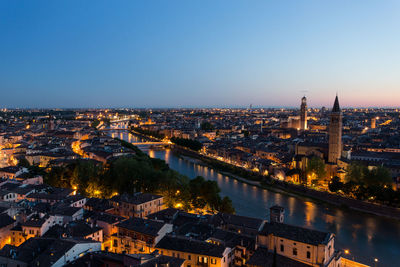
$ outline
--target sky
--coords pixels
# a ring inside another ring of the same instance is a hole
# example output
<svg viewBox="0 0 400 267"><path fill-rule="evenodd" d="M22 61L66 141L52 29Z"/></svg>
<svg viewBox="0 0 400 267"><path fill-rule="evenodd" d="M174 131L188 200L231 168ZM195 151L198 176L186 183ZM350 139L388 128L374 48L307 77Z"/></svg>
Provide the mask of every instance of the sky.
<svg viewBox="0 0 400 267"><path fill-rule="evenodd" d="M131 0L127 1L77 0L54 1L30 0L0 0L0 108L38 108L133 107L142 108L171 107L246 107L251 104L255 107L298 107L302 96L307 95L309 107L332 106L337 92L341 105L347 107L400 107L400 0L337 0L333 1L313 0L262 0Z"/></svg>

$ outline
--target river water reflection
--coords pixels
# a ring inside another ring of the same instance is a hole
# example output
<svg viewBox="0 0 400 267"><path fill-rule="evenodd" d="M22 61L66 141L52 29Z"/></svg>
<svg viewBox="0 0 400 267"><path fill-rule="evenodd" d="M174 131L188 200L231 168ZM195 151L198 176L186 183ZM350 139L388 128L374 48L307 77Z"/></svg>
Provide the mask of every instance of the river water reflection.
<svg viewBox="0 0 400 267"><path fill-rule="evenodd" d="M221 194L231 198L237 214L252 217L267 218L269 206L276 204L285 207L285 223L311 228L316 230L333 232L336 236L336 248L349 249L355 260L374 266L373 259L379 258L378 266L400 266L400 221L393 220L318 203L306 198L277 193L239 182L224 175L211 168L197 164L182 158L170 150L157 150L149 149L144 146L140 148L154 158L164 159L171 168L191 178L202 176L207 179L216 181L221 189ZM122 133L120 136L115 136L130 142L139 142L137 137Z"/></svg>

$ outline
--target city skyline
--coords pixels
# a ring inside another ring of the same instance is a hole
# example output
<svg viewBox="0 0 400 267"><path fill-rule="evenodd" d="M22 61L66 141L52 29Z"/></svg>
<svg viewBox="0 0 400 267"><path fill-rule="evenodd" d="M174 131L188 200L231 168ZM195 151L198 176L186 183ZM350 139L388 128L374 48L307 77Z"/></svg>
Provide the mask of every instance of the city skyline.
<svg viewBox="0 0 400 267"><path fill-rule="evenodd" d="M0 82L0 89L4 94L0 102L1 108L85 108L108 107L150 108L195 107L248 107L251 103L255 107L298 107L298 99L306 93L310 107L330 107L332 97L338 92L343 107L399 107L400 59L396 49L400 44L400 37L396 32L400 25L399 13L400 5L397 1L388 1L383 5L374 1L338 1L322 4L317 1L293 2L289 5L283 3L249 2L206 1L198 2L170 1L166 3L123 1L116 4L99 1L53 3L49 1L1 1L0 6L2 41L0 45Z"/></svg>
<svg viewBox="0 0 400 267"><path fill-rule="evenodd" d="M323 1L319 0L288 1L242 0L120 0L116 1L104 0L1 0L0 5L0 196L0 266L45 266L185 267L342 267L399 266L400 236L400 68L400 0L349 0Z"/></svg>

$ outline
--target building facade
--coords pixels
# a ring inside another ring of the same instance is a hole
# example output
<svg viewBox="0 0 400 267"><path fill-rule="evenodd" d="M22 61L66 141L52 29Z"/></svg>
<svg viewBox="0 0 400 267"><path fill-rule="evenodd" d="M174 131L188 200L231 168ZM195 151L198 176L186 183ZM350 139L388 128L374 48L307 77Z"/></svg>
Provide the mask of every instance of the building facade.
<svg viewBox="0 0 400 267"><path fill-rule="evenodd" d="M120 216L127 218L133 217L137 217L141 218L145 217L150 214L157 212L163 209L164 205L162 196L146 193L137 193L133 195L126 194L114 196L114 197L110 199L110 203L114 208L114 214Z"/></svg>

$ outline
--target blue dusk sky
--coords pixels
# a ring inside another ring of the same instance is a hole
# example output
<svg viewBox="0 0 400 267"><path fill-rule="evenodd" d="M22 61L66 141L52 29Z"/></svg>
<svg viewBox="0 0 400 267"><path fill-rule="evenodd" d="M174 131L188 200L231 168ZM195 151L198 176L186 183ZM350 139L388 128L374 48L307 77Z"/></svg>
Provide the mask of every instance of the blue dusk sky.
<svg viewBox="0 0 400 267"><path fill-rule="evenodd" d="M0 107L168 107L245 107L251 104L256 107L299 106L302 95L307 94L309 107L331 106L337 91L342 106L400 106L400 0L337 0L331 1L315 0L278 0L274 1L240 0L149 0L109 1L69 0L64 1L0 0Z"/></svg>

